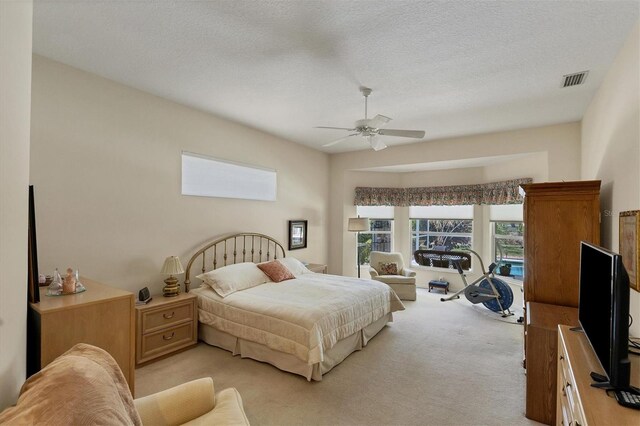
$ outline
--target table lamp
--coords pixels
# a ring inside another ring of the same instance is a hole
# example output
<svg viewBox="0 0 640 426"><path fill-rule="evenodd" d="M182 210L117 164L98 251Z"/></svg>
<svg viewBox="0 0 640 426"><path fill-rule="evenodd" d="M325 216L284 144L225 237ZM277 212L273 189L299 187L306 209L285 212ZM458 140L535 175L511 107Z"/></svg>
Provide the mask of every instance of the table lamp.
<svg viewBox="0 0 640 426"><path fill-rule="evenodd" d="M348 231L352 232L356 232L357 244L357 260L358 278L360 278L360 253L359 246L360 248L359 237L359 233L362 231L369 231L369 218L363 218L358 217L354 218L348 218Z"/></svg>
<svg viewBox="0 0 640 426"><path fill-rule="evenodd" d="M175 275L184 273L184 270L179 258L175 256L170 256L165 259L164 264L162 268L161 273L170 276L164 281L166 285L163 289L163 296L168 297L172 297L177 296L180 292L180 287L178 283L178 279L172 275L176 274Z"/></svg>

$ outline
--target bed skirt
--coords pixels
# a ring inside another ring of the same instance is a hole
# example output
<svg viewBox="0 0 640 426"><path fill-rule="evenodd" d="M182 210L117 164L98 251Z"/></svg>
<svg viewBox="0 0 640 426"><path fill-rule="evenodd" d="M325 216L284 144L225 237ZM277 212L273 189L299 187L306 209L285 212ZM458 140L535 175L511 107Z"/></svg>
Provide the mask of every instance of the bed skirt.
<svg viewBox="0 0 640 426"><path fill-rule="evenodd" d="M349 355L355 351L360 350L389 322L393 321L393 313L389 313L357 332L339 341L330 349L324 352L324 361L310 365L292 355L271 349L264 345L239 338L218 330L204 323L199 323L199 339L209 344L229 351L244 358L249 358L259 361L268 363L282 370L303 376L309 381L322 381L322 375L326 373L341 362Z"/></svg>

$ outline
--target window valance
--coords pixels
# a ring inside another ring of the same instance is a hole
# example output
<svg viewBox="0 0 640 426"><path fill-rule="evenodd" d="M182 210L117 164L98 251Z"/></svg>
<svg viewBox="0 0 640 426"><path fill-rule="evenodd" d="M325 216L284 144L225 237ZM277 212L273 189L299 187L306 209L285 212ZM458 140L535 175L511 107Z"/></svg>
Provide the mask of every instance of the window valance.
<svg viewBox="0 0 640 426"><path fill-rule="evenodd" d="M356 187L354 205L363 206L414 206L492 204L490 205L511 204L521 204L523 200L519 193L519 185L533 182L532 178L521 178L512 180L482 184L432 187L388 188Z"/></svg>

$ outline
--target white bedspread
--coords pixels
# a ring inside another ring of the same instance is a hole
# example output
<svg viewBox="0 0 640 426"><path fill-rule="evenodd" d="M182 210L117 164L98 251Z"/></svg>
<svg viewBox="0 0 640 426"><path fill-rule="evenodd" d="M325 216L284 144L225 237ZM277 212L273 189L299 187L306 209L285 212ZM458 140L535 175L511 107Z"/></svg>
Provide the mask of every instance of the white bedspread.
<svg viewBox="0 0 640 426"><path fill-rule="evenodd" d="M275 283L270 282L231 294L223 299L206 285L192 291L198 295L199 318L201 322L237 337L262 344L272 349L291 354L311 365L323 361L324 351L330 349L340 340L353 334L389 313L404 309L404 305L389 286L377 281L314 273L309 273L292 280Z"/></svg>

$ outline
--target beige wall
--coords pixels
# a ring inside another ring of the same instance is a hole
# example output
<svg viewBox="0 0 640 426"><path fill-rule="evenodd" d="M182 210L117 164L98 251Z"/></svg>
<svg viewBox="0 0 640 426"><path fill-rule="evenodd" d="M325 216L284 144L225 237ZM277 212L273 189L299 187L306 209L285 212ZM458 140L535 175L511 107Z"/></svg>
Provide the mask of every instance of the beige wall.
<svg viewBox="0 0 640 426"><path fill-rule="evenodd" d="M41 270L51 272L56 268L77 267L82 274L115 286L133 291L148 285L152 293L159 293L163 285L159 271L166 256L178 255L185 265L191 254L204 243L223 233L249 231L271 235L286 245L288 219L305 219L309 220L308 247L288 254L312 262L327 262L328 175L329 163L328 155L232 122L180 105L38 56L33 57L33 87L31 177L37 189L38 232ZM276 202L181 196L181 150L277 169L278 193Z"/></svg>
<svg viewBox="0 0 640 426"><path fill-rule="evenodd" d="M329 265L331 273L353 275L355 270L355 245L355 237L346 232L347 219L355 214L353 203L356 186L406 186L470 184L480 182L489 182L522 177L532 177L536 181L574 180L580 179L580 122L433 141L397 146L379 152L369 151L350 152L331 156L330 253ZM425 163L520 154L527 154L509 161L478 168L456 169L414 173L353 172L353 170L383 166ZM396 236L396 241L402 241L409 236ZM484 232L476 239L481 245ZM401 226L396 223L396 232ZM408 247L408 243L400 247Z"/></svg>
<svg viewBox="0 0 640 426"><path fill-rule="evenodd" d="M640 209L640 62L639 58L640 40L639 26L637 24L607 74L603 83L587 109L582 122L582 179L602 179L601 199L602 217L602 245L615 251L619 251L618 240L618 219L620 211ZM635 319L630 332L640 337L640 293L631 291L631 313Z"/></svg>
<svg viewBox="0 0 640 426"><path fill-rule="evenodd" d="M0 271L0 368L0 410L15 402L26 374L27 257L27 234L29 163L29 130L31 93L32 1L0 2Z"/></svg>

